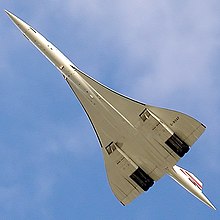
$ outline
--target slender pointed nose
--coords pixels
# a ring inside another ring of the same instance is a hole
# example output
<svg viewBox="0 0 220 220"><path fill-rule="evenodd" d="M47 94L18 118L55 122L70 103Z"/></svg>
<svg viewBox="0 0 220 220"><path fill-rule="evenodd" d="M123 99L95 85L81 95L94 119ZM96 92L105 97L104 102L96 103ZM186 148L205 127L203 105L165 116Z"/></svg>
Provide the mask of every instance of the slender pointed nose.
<svg viewBox="0 0 220 220"><path fill-rule="evenodd" d="M10 12L6 10L5 11L6 13L9 17L15 24L23 33L26 33L30 27L30 26L23 21L19 18Z"/></svg>

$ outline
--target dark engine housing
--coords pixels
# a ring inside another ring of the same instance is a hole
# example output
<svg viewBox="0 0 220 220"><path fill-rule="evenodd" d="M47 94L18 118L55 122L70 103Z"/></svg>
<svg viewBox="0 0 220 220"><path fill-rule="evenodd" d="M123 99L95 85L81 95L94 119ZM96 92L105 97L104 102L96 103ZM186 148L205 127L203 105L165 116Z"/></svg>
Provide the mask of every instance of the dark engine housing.
<svg viewBox="0 0 220 220"><path fill-rule="evenodd" d="M135 172L130 175L130 178L135 182L145 191L147 191L152 185L153 187L154 181L149 175L148 175L139 167L138 168Z"/></svg>
<svg viewBox="0 0 220 220"><path fill-rule="evenodd" d="M180 157L183 157L189 150L189 146L183 141L174 133L165 143Z"/></svg>

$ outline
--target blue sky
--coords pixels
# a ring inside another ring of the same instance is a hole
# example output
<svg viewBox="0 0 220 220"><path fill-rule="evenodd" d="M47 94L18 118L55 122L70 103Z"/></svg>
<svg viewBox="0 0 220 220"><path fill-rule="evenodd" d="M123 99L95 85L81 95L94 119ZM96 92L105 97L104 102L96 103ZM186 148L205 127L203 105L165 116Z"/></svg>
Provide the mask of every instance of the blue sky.
<svg viewBox="0 0 220 220"><path fill-rule="evenodd" d="M143 194L129 205L124 207L115 199L108 184L101 152L96 136L84 112L68 86L59 73L19 32L2 10L7 9L23 19L39 31L59 48L79 67L90 75L113 89L145 103L182 111L200 120L207 126L207 130L189 152L178 164L191 171L204 182L204 192L218 209L220 205L219 187L220 177L220 143L219 139L220 103L220 2L216 0L157 1L149 0L126 1L76 0L56 0L8 1L2 0L0 7L0 37L1 41L0 60L1 75L0 88L0 219L167 219L220 219L219 211L211 210L188 193L167 176L158 181L150 191Z"/></svg>

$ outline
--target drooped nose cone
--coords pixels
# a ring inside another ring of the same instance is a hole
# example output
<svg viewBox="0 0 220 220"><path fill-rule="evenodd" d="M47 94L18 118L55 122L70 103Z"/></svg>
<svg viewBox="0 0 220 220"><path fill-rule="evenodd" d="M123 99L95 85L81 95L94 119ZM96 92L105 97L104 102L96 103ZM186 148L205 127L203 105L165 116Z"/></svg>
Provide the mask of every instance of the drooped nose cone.
<svg viewBox="0 0 220 220"><path fill-rule="evenodd" d="M27 32L27 30L31 27L19 18L10 12L6 10L5 11L6 13L9 17L15 24L23 33Z"/></svg>

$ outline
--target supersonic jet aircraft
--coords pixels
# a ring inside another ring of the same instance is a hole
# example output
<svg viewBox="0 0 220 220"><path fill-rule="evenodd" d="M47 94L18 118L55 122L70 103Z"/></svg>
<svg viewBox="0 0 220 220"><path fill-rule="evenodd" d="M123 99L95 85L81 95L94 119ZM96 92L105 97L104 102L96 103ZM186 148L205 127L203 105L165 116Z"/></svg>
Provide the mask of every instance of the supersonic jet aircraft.
<svg viewBox="0 0 220 220"><path fill-rule="evenodd" d="M85 110L99 140L104 158L109 183L114 194L120 202L124 205L129 203L142 193L150 188L157 181L166 174L170 176L187 190L211 208L216 209L202 192L202 182L190 172L176 165L179 160L188 152L191 147L204 131L206 127L201 123L188 115L175 111L156 107L139 102L124 96L110 89L93 79L78 68L51 43L32 27L8 11L6 11L7 14L28 40L41 51L44 56L59 70Z"/></svg>

